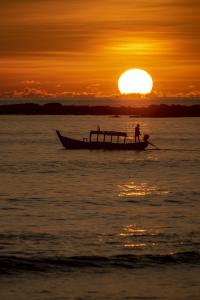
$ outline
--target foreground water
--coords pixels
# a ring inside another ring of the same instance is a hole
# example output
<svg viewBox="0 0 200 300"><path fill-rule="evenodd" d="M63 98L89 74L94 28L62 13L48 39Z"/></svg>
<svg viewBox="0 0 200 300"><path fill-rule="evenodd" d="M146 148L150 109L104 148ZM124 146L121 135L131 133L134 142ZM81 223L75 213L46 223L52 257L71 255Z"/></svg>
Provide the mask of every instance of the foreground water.
<svg viewBox="0 0 200 300"><path fill-rule="evenodd" d="M144 299L199 299L200 242L199 201L200 147L199 134L200 122L199 118L159 119L136 119L125 116L119 118L86 116L2 116L0 120L0 155L1 159L0 170L0 225L0 289L1 299ZM78 138L87 137L90 129L96 129L97 123L103 129L127 131L131 137L136 122L141 124L144 133L150 133L152 142L159 146L160 150L150 149L142 152L120 151L89 151L85 150L69 151L62 148L55 134L55 129L61 129L63 134Z"/></svg>

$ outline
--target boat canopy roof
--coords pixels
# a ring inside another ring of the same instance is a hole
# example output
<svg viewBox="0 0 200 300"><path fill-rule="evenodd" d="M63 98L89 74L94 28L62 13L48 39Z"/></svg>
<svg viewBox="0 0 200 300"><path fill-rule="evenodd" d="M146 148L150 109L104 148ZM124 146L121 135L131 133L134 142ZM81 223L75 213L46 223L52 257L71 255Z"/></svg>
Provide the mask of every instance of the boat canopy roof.
<svg viewBox="0 0 200 300"><path fill-rule="evenodd" d="M99 130L93 131L94 130L90 131L90 135L96 134L97 135L105 135L114 136L118 136L127 137L127 133L126 132L112 131L103 131Z"/></svg>

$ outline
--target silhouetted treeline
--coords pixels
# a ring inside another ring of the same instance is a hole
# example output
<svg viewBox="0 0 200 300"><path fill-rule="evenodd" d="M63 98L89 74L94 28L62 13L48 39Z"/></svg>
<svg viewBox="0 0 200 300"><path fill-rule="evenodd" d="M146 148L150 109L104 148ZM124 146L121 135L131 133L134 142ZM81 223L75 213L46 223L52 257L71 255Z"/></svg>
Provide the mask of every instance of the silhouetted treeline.
<svg viewBox="0 0 200 300"><path fill-rule="evenodd" d="M99 106L77 105L79 106L71 105L63 105L59 103L50 103L42 105L33 103L27 103L23 104L18 104L0 105L0 114L2 115L6 114L25 115L130 115L140 117L200 117L200 105L193 105L189 106L179 105L168 105L164 104L158 105L151 105L147 107L138 107L122 106L118 107L104 106Z"/></svg>

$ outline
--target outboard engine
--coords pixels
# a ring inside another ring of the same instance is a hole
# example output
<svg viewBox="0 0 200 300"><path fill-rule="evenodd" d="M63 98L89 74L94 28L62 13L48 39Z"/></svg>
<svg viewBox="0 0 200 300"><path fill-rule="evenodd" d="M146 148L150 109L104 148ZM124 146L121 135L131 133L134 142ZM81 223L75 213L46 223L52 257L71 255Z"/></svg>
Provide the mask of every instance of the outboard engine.
<svg viewBox="0 0 200 300"><path fill-rule="evenodd" d="M150 136L147 134L145 134L143 138L144 142L147 143L148 143L148 140Z"/></svg>

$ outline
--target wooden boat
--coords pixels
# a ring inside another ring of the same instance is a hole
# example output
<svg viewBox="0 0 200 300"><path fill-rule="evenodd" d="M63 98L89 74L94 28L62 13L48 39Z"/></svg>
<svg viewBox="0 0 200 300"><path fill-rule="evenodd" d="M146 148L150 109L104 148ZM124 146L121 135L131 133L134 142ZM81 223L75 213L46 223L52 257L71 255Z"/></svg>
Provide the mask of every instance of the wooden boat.
<svg viewBox="0 0 200 300"><path fill-rule="evenodd" d="M147 147L149 143L148 141L149 135L146 134L142 142L135 143L131 142L126 142L127 135L128 134L124 132L110 131L103 131L99 130L95 131L90 131L89 140L86 138L82 139L84 140L79 140L66 137L61 135L60 131L56 130L59 139L63 146L67 149L88 149L92 150L94 149L99 150L97 149L110 150L143 150ZM99 140L99 136L103 136L103 140ZM94 134L96 137L95 141L93 138ZM113 137L115 137L116 141L113 141ZM109 137L109 142L108 140Z"/></svg>

